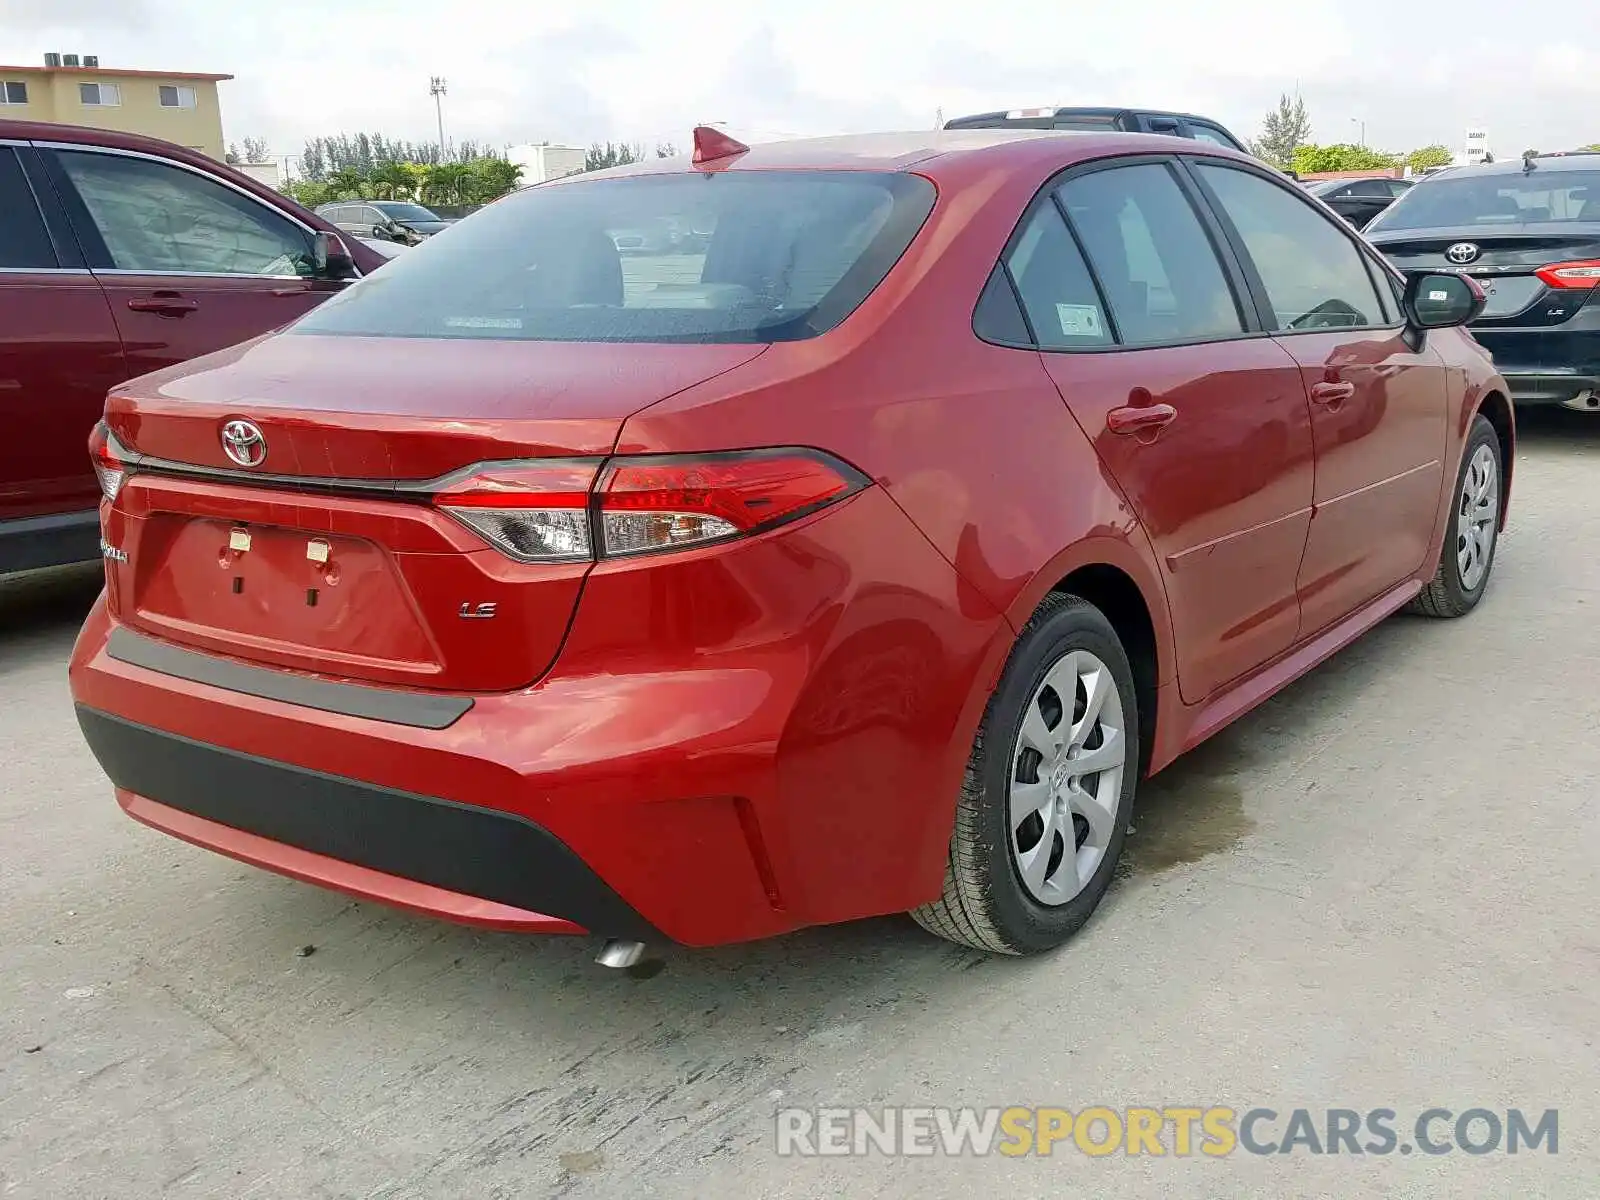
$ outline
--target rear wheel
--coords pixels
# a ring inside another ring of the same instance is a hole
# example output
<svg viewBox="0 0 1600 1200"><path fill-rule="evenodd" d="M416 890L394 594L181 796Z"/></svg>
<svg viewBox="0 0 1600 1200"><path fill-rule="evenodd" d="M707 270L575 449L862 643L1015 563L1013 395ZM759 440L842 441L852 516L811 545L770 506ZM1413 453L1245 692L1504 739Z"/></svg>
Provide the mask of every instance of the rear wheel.
<svg viewBox="0 0 1600 1200"><path fill-rule="evenodd" d="M993 952L1023 954L1048 950L1066 940L1086 922L1108 887L1126 836L1138 774L1140 732L1131 667L1113 628L1099 609L1077 597L1057 594L1048 598L1021 632L975 741L959 799L942 896L911 914L926 930L953 941Z"/></svg>
<svg viewBox="0 0 1600 1200"><path fill-rule="evenodd" d="M1480 414L1474 419L1462 460L1439 564L1434 577L1410 604L1407 611L1435 617L1460 617L1471 611L1479 602L1488 584L1498 540L1502 470L1500 443L1494 427Z"/></svg>

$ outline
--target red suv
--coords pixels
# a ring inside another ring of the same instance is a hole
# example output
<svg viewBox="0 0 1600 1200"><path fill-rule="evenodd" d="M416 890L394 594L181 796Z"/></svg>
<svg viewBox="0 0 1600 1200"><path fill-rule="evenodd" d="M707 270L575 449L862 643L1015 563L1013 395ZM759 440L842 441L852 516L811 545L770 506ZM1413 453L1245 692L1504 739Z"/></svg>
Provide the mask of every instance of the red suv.
<svg viewBox="0 0 1600 1200"><path fill-rule="evenodd" d="M358 275L387 261L363 245L336 246L331 265L317 266L316 234L336 230L297 204L202 154L160 141L101 130L0 120L0 574L96 557L99 490L82 450L101 413L109 387L124 379L214 351L285 324Z"/></svg>
<svg viewBox="0 0 1600 1200"><path fill-rule="evenodd" d="M708 945L906 909L937 934L996 952L1041 951L1080 927L1110 884L1138 783L1399 608L1457 617L1483 596L1508 499L1514 431L1504 383L1460 324L1478 313L1483 293L1458 275L1401 278L1345 224L1274 171L1236 152L1171 137L971 131L738 147L702 136L702 153L528 189L428 241L276 335L118 387L96 440L108 585L75 646L70 679L83 732L131 816L197 844L341 891L486 926ZM616 233L685 228L706 236L621 256Z"/></svg>

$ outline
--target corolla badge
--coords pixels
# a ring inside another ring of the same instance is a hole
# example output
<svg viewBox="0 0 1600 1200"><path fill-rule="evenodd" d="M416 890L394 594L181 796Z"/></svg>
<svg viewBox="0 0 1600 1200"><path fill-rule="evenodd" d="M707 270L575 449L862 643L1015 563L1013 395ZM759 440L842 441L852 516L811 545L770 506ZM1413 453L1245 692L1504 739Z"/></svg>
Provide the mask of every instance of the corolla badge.
<svg viewBox="0 0 1600 1200"><path fill-rule="evenodd" d="M1480 247L1472 242L1459 242L1449 246L1446 251L1446 257L1452 264L1463 265L1476 261L1480 254Z"/></svg>
<svg viewBox="0 0 1600 1200"><path fill-rule="evenodd" d="M266 458L267 446L263 433L257 425L246 419L234 419L225 423L221 432L221 442L226 456L240 467L258 467Z"/></svg>

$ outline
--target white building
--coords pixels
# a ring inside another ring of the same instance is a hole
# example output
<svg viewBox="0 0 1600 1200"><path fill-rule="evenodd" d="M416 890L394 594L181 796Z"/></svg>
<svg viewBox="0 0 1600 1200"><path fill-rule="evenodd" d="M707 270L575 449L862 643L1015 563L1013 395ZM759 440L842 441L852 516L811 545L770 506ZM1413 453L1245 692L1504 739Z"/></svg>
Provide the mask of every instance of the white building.
<svg viewBox="0 0 1600 1200"><path fill-rule="evenodd" d="M586 159L587 150L544 142L508 147L507 154L509 161L523 168L520 187L530 186L581 172Z"/></svg>
<svg viewBox="0 0 1600 1200"><path fill-rule="evenodd" d="M275 189L279 188L281 179L279 162L274 161L255 163L242 163L234 164L238 170L267 186Z"/></svg>

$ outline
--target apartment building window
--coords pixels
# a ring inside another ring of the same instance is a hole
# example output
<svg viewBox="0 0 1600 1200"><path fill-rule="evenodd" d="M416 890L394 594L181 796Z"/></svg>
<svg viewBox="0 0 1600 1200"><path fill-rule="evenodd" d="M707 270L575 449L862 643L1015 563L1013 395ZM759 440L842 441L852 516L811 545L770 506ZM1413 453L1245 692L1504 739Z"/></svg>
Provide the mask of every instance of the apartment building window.
<svg viewBox="0 0 1600 1200"><path fill-rule="evenodd" d="M80 83L80 98L82 105L90 107L111 106L121 106L120 88L116 85L96 83Z"/></svg>
<svg viewBox="0 0 1600 1200"><path fill-rule="evenodd" d="M26 105L28 101L27 86L25 82L17 81L5 81L0 83L0 104L7 105Z"/></svg>
<svg viewBox="0 0 1600 1200"><path fill-rule="evenodd" d="M159 88L159 103L161 107L166 108L192 109L196 107L196 93L194 88L183 86L168 86L164 85Z"/></svg>

